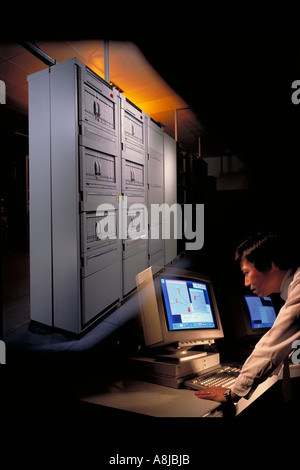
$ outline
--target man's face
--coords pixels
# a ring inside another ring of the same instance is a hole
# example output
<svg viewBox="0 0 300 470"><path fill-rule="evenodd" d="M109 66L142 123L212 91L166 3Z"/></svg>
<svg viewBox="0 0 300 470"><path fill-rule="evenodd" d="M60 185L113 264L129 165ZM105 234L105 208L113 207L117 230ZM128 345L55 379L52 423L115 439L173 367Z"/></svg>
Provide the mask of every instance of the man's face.
<svg viewBox="0 0 300 470"><path fill-rule="evenodd" d="M272 270L263 272L257 270L254 266L247 262L247 260L243 260L241 264L241 269L245 277L245 286L250 288L253 292L255 294L260 297L264 297L269 295L274 292L273 288L272 275Z"/></svg>

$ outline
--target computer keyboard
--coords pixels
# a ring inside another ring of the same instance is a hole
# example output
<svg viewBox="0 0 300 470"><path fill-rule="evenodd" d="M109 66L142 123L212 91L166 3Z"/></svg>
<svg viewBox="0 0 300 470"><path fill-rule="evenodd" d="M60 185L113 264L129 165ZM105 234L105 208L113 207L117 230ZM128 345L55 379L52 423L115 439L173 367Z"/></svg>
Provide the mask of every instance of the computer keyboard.
<svg viewBox="0 0 300 470"><path fill-rule="evenodd" d="M190 389L199 390L206 387L221 386L226 388L230 388L234 383L240 371L240 368L235 366L222 366L216 370L210 371L188 380L184 382L185 387Z"/></svg>

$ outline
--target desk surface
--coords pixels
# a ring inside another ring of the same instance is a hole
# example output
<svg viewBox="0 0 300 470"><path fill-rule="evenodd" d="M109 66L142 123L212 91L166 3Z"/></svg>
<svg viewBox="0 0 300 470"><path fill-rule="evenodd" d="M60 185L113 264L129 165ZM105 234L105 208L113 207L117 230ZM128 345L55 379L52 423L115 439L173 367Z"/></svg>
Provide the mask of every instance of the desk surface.
<svg viewBox="0 0 300 470"><path fill-rule="evenodd" d="M200 399L195 396L194 391L185 389L178 389L127 378L113 380L107 384L98 386L97 390L79 397L80 400L98 405L149 416L156 417L188 418L195 417L222 416L221 404L218 402ZM250 399L241 399L236 406L236 416L240 413L264 393L279 379L276 375L270 377L256 388Z"/></svg>
<svg viewBox="0 0 300 470"><path fill-rule="evenodd" d="M109 385L100 387L97 391L98 392L79 397L82 401L122 410L155 417L201 417L206 416L215 411L220 405L220 403L197 398L192 390L172 388L146 382L126 378L115 381Z"/></svg>

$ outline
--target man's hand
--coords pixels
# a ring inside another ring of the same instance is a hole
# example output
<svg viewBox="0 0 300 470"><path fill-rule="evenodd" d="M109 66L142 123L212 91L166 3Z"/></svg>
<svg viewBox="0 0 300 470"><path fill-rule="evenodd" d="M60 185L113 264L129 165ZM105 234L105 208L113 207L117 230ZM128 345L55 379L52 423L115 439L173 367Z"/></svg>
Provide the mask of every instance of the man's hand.
<svg viewBox="0 0 300 470"><path fill-rule="evenodd" d="M226 402L224 395L226 388L218 386L214 386L216 387L207 387L202 389L195 392L195 394L198 398L211 400L221 402ZM235 398L235 393L231 392L232 397Z"/></svg>

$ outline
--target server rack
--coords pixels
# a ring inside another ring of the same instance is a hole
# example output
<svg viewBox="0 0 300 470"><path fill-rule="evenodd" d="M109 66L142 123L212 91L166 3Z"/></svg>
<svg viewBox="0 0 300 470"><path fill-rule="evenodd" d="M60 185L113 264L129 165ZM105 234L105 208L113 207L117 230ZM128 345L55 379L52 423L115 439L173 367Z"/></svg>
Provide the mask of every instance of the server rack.
<svg viewBox="0 0 300 470"><path fill-rule="evenodd" d="M149 224L148 228L149 232L148 238L149 242L148 251L148 262L149 266L153 266L153 273L164 267L164 248L163 229L162 225L164 221L163 214L160 210L159 213L159 218L153 221L151 209L153 204L161 207L164 202L164 136L163 127L150 118L148 122L147 157L148 193L147 202L148 200L148 210Z"/></svg>
<svg viewBox="0 0 300 470"><path fill-rule="evenodd" d="M31 310L31 319L50 326L78 334L108 309L120 301L122 294L121 244L118 234L118 197L120 190L120 94L76 59L72 59L28 77L29 89L30 197L31 201L30 216ZM106 231L104 221L110 229Z"/></svg>
<svg viewBox="0 0 300 470"><path fill-rule="evenodd" d="M78 68L79 125L80 175L81 259L82 299L82 318L85 325L95 317L120 301L122 297L121 287L122 283L121 248L119 233L119 196L121 183L120 168L120 100L119 93L86 67L82 65Z"/></svg>
<svg viewBox="0 0 300 470"><path fill-rule="evenodd" d="M122 254L123 264L123 295L125 296L136 287L135 276L140 272L147 268L148 264L147 213L146 203L147 199L146 187L147 176L146 169L147 129L148 117L144 112L130 101L123 95L121 95L121 142L122 150L121 154L122 158L122 197L124 210L123 211L123 250Z"/></svg>
<svg viewBox="0 0 300 470"><path fill-rule="evenodd" d="M31 320L76 334L81 333L135 289L135 276L150 265L164 266L164 240L150 237L157 229L161 236L161 222L157 228L151 225L151 203L163 203L164 193L164 136L163 129L133 103L113 88L77 59L75 58L28 76L29 94L30 248L30 270Z"/></svg>

